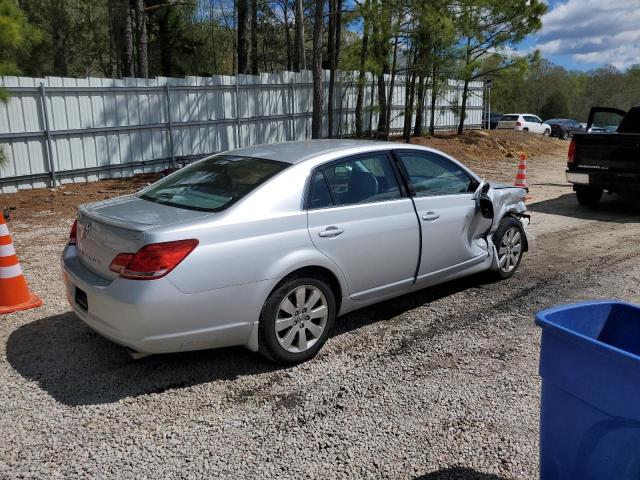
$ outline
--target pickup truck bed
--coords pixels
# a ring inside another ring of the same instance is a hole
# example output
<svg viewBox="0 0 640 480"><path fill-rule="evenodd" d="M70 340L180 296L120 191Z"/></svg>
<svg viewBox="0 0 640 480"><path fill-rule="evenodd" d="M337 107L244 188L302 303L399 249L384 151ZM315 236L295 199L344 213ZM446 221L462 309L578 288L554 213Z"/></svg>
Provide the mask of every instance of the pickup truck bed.
<svg viewBox="0 0 640 480"><path fill-rule="evenodd" d="M570 145L566 175L568 181L572 183L580 204L593 206L598 203L604 191L619 193L640 193L640 128L637 132L633 131L637 126L637 120L640 116L640 107L635 107L625 115L616 133L585 133L575 134Z"/></svg>

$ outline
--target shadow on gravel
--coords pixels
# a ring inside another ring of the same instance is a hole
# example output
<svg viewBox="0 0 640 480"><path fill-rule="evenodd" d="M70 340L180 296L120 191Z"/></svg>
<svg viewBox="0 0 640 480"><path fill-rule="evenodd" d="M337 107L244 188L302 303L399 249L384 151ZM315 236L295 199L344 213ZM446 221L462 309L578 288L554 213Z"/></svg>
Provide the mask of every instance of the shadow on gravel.
<svg viewBox="0 0 640 480"><path fill-rule="evenodd" d="M482 273L465 277L388 300L356 311L339 318L334 329L333 336L337 336L367 325L399 317L405 313L422 306L441 299L469 289L482 289L487 286L499 282L488 275Z"/></svg>
<svg viewBox="0 0 640 480"><path fill-rule="evenodd" d="M71 406L108 403L145 394L161 393L169 389L182 388L218 380L232 380L240 376L264 373L280 368L243 348L232 348L152 356L136 361L131 360L125 349L103 338L91 330L71 312L41 319L22 326L10 334L6 348L7 359L14 369L24 377L38 383L40 387L57 400Z"/></svg>
<svg viewBox="0 0 640 480"><path fill-rule="evenodd" d="M22 326L10 334L6 348L7 359L14 369L26 379L37 382L39 386L57 400L70 406L110 403L129 397L162 392L170 389L183 388L219 380L234 380L239 377L271 372L285 369L241 347L151 356L134 362L123 348L105 339L90 329L71 312L63 314L37 320ZM341 317L336 324L333 336L341 335L367 325L393 318L425 304L470 288L479 288L491 282L486 276L475 275L393 299Z"/></svg>
<svg viewBox="0 0 640 480"><path fill-rule="evenodd" d="M531 203L526 206L534 213L543 213L552 214L588 220L594 220L606 222L621 223L635 223L640 222L640 201L628 196L612 195L604 194L601 202L595 207L585 207L578 204L575 193L571 192L549 200Z"/></svg>
<svg viewBox="0 0 640 480"><path fill-rule="evenodd" d="M465 468L451 468L449 469L441 470L417 477L415 480L507 480L502 477L492 474L481 473L473 469Z"/></svg>

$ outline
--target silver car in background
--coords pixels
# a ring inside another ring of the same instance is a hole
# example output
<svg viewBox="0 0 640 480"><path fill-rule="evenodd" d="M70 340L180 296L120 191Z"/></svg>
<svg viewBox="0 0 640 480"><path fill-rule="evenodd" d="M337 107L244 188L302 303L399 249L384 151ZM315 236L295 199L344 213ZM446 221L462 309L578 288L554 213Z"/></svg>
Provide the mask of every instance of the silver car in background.
<svg viewBox="0 0 640 480"><path fill-rule="evenodd" d="M62 260L67 296L74 311L91 328L115 342L140 353L162 353L242 345L277 362L294 363L310 359L322 347L339 315L403 294L477 272L490 271L502 279L514 274L528 245L521 218L525 214L524 189L487 184L459 162L437 150L411 145L366 141L320 140L259 146L214 155L188 166L135 194L81 206Z"/></svg>

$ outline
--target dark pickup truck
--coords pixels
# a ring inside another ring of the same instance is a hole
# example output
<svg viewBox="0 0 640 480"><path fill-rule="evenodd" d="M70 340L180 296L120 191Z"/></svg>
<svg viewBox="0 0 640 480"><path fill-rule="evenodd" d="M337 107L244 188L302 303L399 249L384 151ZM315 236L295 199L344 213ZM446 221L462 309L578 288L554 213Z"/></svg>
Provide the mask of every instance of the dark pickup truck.
<svg viewBox="0 0 640 480"><path fill-rule="evenodd" d="M574 135L569 147L566 176L576 192L578 201L581 205L594 206L599 202L604 191L611 193L640 193L640 106L635 106L627 112L611 108L595 107L591 110L587 126L587 133L578 133Z"/></svg>

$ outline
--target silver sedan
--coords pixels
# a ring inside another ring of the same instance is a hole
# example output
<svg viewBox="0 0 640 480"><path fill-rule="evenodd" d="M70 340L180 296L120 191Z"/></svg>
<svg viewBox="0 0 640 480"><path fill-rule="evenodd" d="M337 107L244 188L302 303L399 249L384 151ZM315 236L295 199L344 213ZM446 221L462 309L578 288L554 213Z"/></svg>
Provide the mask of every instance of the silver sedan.
<svg viewBox="0 0 640 480"><path fill-rule="evenodd" d="M442 152L418 146L361 141L322 140L258 146L215 155L188 166L135 194L81 206L61 262L68 299L76 314L94 330L140 355L242 345L277 362L294 363L312 358L326 341L338 316L380 301L477 272L489 271L503 279L514 274L528 245L522 219L525 214L524 189L486 183L467 168Z"/></svg>

